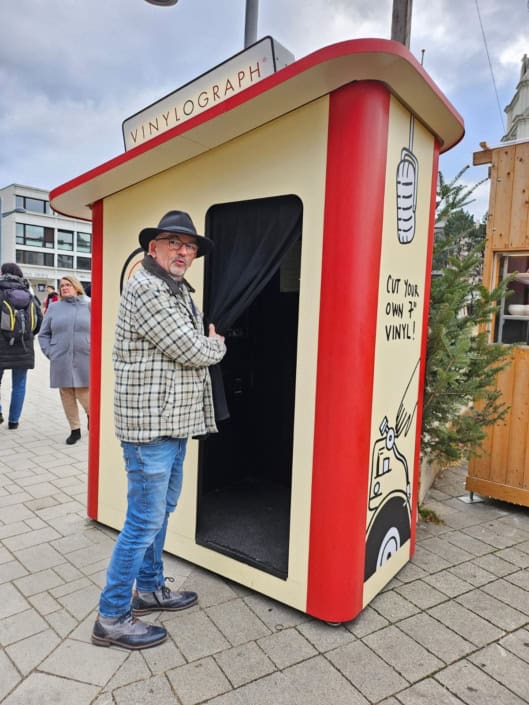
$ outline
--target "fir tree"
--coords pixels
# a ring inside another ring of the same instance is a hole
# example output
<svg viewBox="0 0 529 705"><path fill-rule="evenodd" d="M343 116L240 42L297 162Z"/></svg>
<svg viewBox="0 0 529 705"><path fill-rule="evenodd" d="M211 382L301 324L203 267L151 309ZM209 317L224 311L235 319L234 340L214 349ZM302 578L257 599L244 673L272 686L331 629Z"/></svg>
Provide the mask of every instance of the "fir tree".
<svg viewBox="0 0 529 705"><path fill-rule="evenodd" d="M478 187L487 180L487 177L470 186L460 183L461 178L469 168L469 165L465 165L450 182L446 182L442 172L439 172L437 189L436 218L437 222L442 221L455 212L461 210L475 200L471 196Z"/></svg>
<svg viewBox="0 0 529 705"><path fill-rule="evenodd" d="M496 374L510 363L509 347L489 343L489 334L487 330L510 280L504 281L492 292L481 284L481 275L485 237L484 226L476 223L472 215L461 207L471 202L469 196L477 186L465 187L456 182L467 169L463 169L448 186L440 173L437 215L444 226L438 229L434 246L434 272L431 288L422 433L422 456L444 465L478 453L480 445L486 435L486 427L506 416L507 408L494 384Z"/></svg>

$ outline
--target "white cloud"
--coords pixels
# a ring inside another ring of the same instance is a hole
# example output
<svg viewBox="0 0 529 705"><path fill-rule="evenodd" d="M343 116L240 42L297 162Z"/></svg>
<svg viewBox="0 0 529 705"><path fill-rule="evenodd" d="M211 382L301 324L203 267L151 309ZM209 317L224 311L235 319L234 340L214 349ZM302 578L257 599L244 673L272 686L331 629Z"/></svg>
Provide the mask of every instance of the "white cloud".
<svg viewBox="0 0 529 705"><path fill-rule="evenodd" d="M17 181L52 187L110 158L122 151L121 120L241 50L244 27L244 1L222 3L217 0L181 0L174 8L157 8L141 0L21 0L1 5L2 39L0 46L0 120L3 148L0 155L0 185ZM468 134L461 144L441 159L448 177L470 161L481 140L497 143L503 131L474 1L438 0L434 3L414 2L411 50L419 60L424 49L425 68L465 119ZM260 0L258 35L273 35L299 58L327 44L354 38L391 36L391 0ZM510 101L519 76L520 59L529 49L529 14L524 0L478 0L502 106Z"/></svg>
<svg viewBox="0 0 529 705"><path fill-rule="evenodd" d="M522 57L529 52L529 33L524 34L518 34L518 36L512 39L508 46L507 46L499 53L498 58L499 64L511 75L516 75L516 69L520 70L521 61Z"/></svg>

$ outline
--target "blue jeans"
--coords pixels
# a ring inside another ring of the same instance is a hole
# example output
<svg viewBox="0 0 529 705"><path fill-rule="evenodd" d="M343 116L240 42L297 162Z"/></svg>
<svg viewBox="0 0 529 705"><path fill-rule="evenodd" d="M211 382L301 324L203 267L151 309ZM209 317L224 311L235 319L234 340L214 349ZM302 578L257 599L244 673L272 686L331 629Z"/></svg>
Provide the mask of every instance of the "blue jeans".
<svg viewBox="0 0 529 705"><path fill-rule="evenodd" d="M121 442L128 479L128 504L124 526L116 542L107 571L106 584L100 597L99 612L103 617L121 617L130 611L132 592L135 581L137 590L144 592L153 592L165 585L162 556L169 515L175 508L182 488L182 470L186 449L187 439L181 439L164 437L149 443L137 444Z"/></svg>
<svg viewBox="0 0 529 705"><path fill-rule="evenodd" d="M12 387L8 421L12 423L18 423L20 418L24 402L26 389L27 369L15 368L11 370L12 374ZM0 385L4 373L4 369L0 369ZM0 404L0 414L2 410L2 408Z"/></svg>

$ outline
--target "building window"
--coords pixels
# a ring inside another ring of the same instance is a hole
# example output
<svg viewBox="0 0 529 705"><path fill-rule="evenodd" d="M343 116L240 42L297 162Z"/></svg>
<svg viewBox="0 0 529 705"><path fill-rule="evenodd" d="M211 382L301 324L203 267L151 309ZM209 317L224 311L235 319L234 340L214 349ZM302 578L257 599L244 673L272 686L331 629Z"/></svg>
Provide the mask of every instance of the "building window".
<svg viewBox="0 0 529 705"><path fill-rule="evenodd" d="M73 231L69 231L60 229L57 232L57 248L62 250L66 250L73 251Z"/></svg>
<svg viewBox="0 0 529 705"><path fill-rule="evenodd" d="M91 253L91 234L89 233L77 232L77 243L76 248L78 252Z"/></svg>
<svg viewBox="0 0 529 705"><path fill-rule="evenodd" d="M23 264L54 267L54 255L50 253L41 252L25 250L20 250L16 249L16 263Z"/></svg>
<svg viewBox="0 0 529 705"><path fill-rule="evenodd" d="M85 270L90 271L91 269L91 258L77 256L77 269Z"/></svg>
<svg viewBox="0 0 529 705"><path fill-rule="evenodd" d="M40 213L49 213L49 202L45 200L22 196L16 194L16 208L21 208L31 212Z"/></svg>
<svg viewBox="0 0 529 705"><path fill-rule="evenodd" d="M73 255L67 255L57 254L57 267L62 268L73 269Z"/></svg>
<svg viewBox="0 0 529 705"><path fill-rule="evenodd" d="M16 222L16 245L22 245L43 248L54 248L54 229L52 228Z"/></svg>

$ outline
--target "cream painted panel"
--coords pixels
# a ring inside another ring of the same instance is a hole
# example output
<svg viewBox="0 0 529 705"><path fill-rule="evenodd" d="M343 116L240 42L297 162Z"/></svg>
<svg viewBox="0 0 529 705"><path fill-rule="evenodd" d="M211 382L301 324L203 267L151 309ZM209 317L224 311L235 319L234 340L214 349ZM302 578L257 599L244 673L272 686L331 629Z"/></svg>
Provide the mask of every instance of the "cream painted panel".
<svg viewBox="0 0 529 705"><path fill-rule="evenodd" d="M212 204L287 194L296 194L303 202L303 231L295 411L289 576L285 581L194 544L198 448L197 441L190 441L185 466L183 491L179 507L170 521L166 546L167 550L301 609L305 609L308 557L316 371L327 138L328 98L324 97L197 158L137 184L105 200L104 206L102 395L101 400L101 464L99 490L99 521L121 529L126 503L126 482L120 448L113 431L112 404L113 377L111 355L114 326L119 300L119 278L126 259L137 246L137 234L142 227L156 225L163 213L174 208L188 210L199 232L203 230L207 210ZM199 305L203 282L203 266L199 259L188 272L190 281L197 290L196 300Z"/></svg>
<svg viewBox="0 0 529 705"><path fill-rule="evenodd" d="M414 468L416 432L416 406L418 395L419 369L422 335L422 318L424 302L424 286L429 227L434 143L432 135L416 120L414 125L409 112L393 97L391 98L380 276L379 281L371 430L371 458L367 521L366 531L381 513L388 498L394 498L406 505L405 469L407 465L411 490L418 468ZM410 546L409 540L365 582L364 589L364 606L372 599L409 558ZM417 199L413 237L397 224L398 207L412 199L414 194ZM389 550L394 545L395 530L392 525L385 536ZM388 471L374 478L377 462ZM417 189L411 185L413 174L417 174ZM387 431L380 428L387 419ZM394 431L394 444L392 448L391 435ZM397 187L397 175L402 183Z"/></svg>

